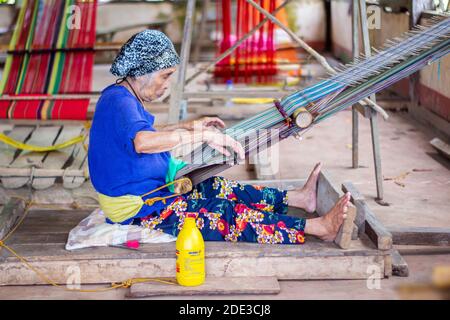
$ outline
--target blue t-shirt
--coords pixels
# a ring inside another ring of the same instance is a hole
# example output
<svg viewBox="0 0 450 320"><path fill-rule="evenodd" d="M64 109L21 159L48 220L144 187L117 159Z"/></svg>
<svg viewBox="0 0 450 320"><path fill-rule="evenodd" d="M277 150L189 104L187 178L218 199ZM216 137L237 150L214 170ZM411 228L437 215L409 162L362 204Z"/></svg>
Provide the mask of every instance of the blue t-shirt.
<svg viewBox="0 0 450 320"><path fill-rule="evenodd" d="M124 87L119 85L111 85L104 89L96 106L89 138L88 161L91 181L95 189L100 193L109 196L135 195L140 196L165 184L170 156L170 152L155 153L151 154L137 153L134 148L134 138L139 131L156 131L153 127L154 121L154 116L147 112L136 97ZM160 200L151 206L144 205L135 218L146 216L153 213L159 213L165 205ZM166 188L145 197L166 196L171 194ZM130 219L121 223L131 223Z"/></svg>

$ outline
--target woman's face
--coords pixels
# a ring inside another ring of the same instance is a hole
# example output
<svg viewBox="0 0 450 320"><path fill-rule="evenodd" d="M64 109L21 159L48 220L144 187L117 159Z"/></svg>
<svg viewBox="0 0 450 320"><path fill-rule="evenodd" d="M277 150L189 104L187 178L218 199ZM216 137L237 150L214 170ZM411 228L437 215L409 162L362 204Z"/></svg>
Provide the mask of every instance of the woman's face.
<svg viewBox="0 0 450 320"><path fill-rule="evenodd" d="M153 73L147 76L142 77L143 82L140 91L141 99L147 102L149 102L157 99L164 95L165 91L169 88L171 75L176 71L176 67L171 67L173 68L164 69Z"/></svg>

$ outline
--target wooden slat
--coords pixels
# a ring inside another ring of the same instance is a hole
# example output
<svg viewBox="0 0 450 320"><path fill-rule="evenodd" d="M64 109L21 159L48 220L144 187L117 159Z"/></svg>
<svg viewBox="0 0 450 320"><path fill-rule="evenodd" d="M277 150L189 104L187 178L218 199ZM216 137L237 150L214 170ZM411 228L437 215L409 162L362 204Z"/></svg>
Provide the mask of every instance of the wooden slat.
<svg viewBox="0 0 450 320"><path fill-rule="evenodd" d="M321 217L327 213L333 208L335 204L343 194L343 193L336 188L332 182L329 174L323 169L320 174L318 179L317 194L317 207L316 211Z"/></svg>
<svg viewBox="0 0 450 320"><path fill-rule="evenodd" d="M25 204L24 199L15 198L11 198L5 205L0 213L0 241L7 235L10 230L15 224L18 219L24 214Z"/></svg>
<svg viewBox="0 0 450 320"><path fill-rule="evenodd" d="M403 258L398 251L399 250L393 250L392 253L392 273L394 276L407 277L409 276L409 268L407 263Z"/></svg>
<svg viewBox="0 0 450 320"><path fill-rule="evenodd" d="M365 214L364 205L365 199L356 187L350 182L344 182L342 185L342 191L346 193L349 192L351 193L351 200L352 202L355 206L357 210L355 221L355 225L357 226L358 230L358 232L364 232L365 220Z"/></svg>
<svg viewBox="0 0 450 320"><path fill-rule="evenodd" d="M339 190L338 190L332 182L329 174L323 169L320 174L318 179L317 194L317 207L316 212L321 216L327 214L334 206L339 199L344 194ZM347 216L342 225L334 242L343 249L347 249L350 245L351 242L356 214L356 208L350 203Z"/></svg>
<svg viewBox="0 0 450 320"><path fill-rule="evenodd" d="M73 151L73 155L74 159L71 165L66 169L71 170L88 170L87 151L83 146L83 144L77 144ZM69 189L74 189L79 187L85 182L86 178L82 177L78 177L64 176L63 179L63 187ZM85 143L87 146L89 143L89 136L87 136Z"/></svg>
<svg viewBox="0 0 450 320"><path fill-rule="evenodd" d="M448 246L450 243L450 228L442 228L420 227L389 227L388 229L392 236L393 244L398 245L425 245L444 246Z"/></svg>
<svg viewBox="0 0 450 320"><path fill-rule="evenodd" d="M182 296L205 295L220 295L243 294L263 295L268 294L277 294L281 291L280 286L276 277L228 277L225 282L223 278L206 277L204 284L199 286L191 287L182 286L177 284L173 285L155 282L133 284L126 296L132 298L140 298L158 296Z"/></svg>
<svg viewBox="0 0 450 320"><path fill-rule="evenodd" d="M35 129L32 134L29 140L26 141L28 144L42 146L48 146L53 144L60 130L60 126L43 126ZM18 168L25 167L29 167L33 165L38 167L42 165L42 161L47 153L43 152L36 152L22 151L19 157L12 162L10 166ZM31 179L28 177L16 177L12 178L3 178L2 181L4 188L17 188L21 187L27 183Z"/></svg>
<svg viewBox="0 0 450 320"><path fill-rule="evenodd" d="M356 216L356 208L351 204L350 203L348 209L347 213L347 217L344 221L334 241L337 245L344 249L346 249L350 247L352 239L354 225L354 221Z"/></svg>
<svg viewBox="0 0 450 320"><path fill-rule="evenodd" d="M381 223L372 212L365 202L362 209L365 210L366 221L365 226L365 232L369 237L377 246L378 249L383 250L390 250L392 247L392 235Z"/></svg>
<svg viewBox="0 0 450 320"><path fill-rule="evenodd" d="M435 138L431 140L430 143L437 151L448 159L450 159L450 145L446 143L438 138Z"/></svg>
<svg viewBox="0 0 450 320"><path fill-rule="evenodd" d="M64 165L73 154L75 150L76 146L72 144L72 146L56 151L48 152L43 163L43 168L54 169L61 169ZM62 130L59 134L57 139L54 144L62 143L81 134L83 130L83 126L63 126ZM33 179L32 185L34 189L45 189L51 186L55 183L56 178L37 178L37 177ZM82 146L80 143L78 147Z"/></svg>
<svg viewBox="0 0 450 320"><path fill-rule="evenodd" d="M36 126L14 126L12 127L8 124L2 124L3 132L11 138L21 142L24 142L27 137L32 133ZM14 148L0 142L0 166L5 167L9 166L14 159L17 149Z"/></svg>
<svg viewBox="0 0 450 320"><path fill-rule="evenodd" d="M383 250L388 250L392 248L392 236L390 232L386 229L376 217L367 204L364 199L364 198L354 186L351 182L345 182L342 186L344 192L350 192L352 195L352 199L354 204L357 209L357 216L355 221L360 233L366 233L373 242L377 245L378 249Z"/></svg>

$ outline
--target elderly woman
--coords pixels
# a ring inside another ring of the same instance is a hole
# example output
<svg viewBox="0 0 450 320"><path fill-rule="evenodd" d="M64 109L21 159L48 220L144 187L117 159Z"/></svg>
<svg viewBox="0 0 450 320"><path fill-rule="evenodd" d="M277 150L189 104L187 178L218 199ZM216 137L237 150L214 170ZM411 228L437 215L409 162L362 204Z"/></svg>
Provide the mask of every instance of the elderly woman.
<svg viewBox="0 0 450 320"><path fill-rule="evenodd" d="M146 228L159 230L176 236L180 230L187 212L197 212L197 225L205 240L226 241L241 241L265 243L302 244L305 240L305 233L330 241L335 238L339 228L345 218L350 195L344 195L326 216L307 220L287 215L288 197L290 206L302 208L309 212L316 211L316 187L320 164L315 167L303 189L287 191L259 186L245 185L220 177L213 177L196 186L188 193L176 194L166 184L177 169L177 162L169 153L184 144L190 144L196 139L227 155L233 150L241 159L245 156L242 146L236 141L217 130L226 127L219 118L201 118L202 133L193 130L194 122L155 127L154 116L144 108L144 102L150 102L162 96L169 85L170 78L179 63L179 58L172 43L163 33L153 30L146 30L135 35L122 47L111 68L112 74L119 77L118 81L104 89L97 105L91 128L88 159L92 183L98 193L101 207L110 223L138 224Z"/></svg>

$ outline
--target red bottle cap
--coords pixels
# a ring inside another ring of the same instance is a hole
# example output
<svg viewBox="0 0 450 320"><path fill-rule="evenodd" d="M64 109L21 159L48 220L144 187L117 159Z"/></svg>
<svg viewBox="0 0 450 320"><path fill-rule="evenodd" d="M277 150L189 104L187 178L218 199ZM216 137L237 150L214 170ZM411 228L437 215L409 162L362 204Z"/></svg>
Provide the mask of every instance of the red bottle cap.
<svg viewBox="0 0 450 320"><path fill-rule="evenodd" d="M140 244L139 241L135 240L129 240L131 241L127 241L126 246L130 248L136 249L139 248Z"/></svg>

